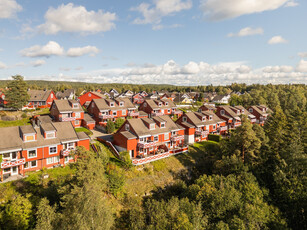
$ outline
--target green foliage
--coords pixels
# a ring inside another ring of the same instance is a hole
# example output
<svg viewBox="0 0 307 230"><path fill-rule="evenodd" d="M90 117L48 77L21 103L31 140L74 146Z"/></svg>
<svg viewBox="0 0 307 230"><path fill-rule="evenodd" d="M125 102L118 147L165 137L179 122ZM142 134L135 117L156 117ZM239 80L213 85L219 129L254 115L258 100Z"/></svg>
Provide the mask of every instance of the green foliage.
<svg viewBox="0 0 307 230"><path fill-rule="evenodd" d="M119 153L121 162L121 165L126 169L128 169L132 167L133 166L132 163L130 156L128 151L124 151Z"/></svg>
<svg viewBox="0 0 307 230"><path fill-rule="evenodd" d="M43 198L39 203L38 207L37 208L36 216L37 218L35 230L49 230L54 228L55 227L56 215L56 207L52 207L49 205L49 201L45 198Z"/></svg>
<svg viewBox="0 0 307 230"><path fill-rule="evenodd" d="M78 132L84 132L88 135L90 136L93 135L93 132L90 130L86 128L82 127L79 127L75 128L75 131Z"/></svg>
<svg viewBox="0 0 307 230"><path fill-rule="evenodd" d="M123 187L125 183L125 179L124 175L122 175L119 171L113 170L109 173L108 177L109 181L109 188L111 193L116 196L120 194L123 190Z"/></svg>
<svg viewBox="0 0 307 230"><path fill-rule="evenodd" d="M208 136L208 140L218 142L220 142L222 138L221 137L220 135L210 134Z"/></svg>
<svg viewBox="0 0 307 230"><path fill-rule="evenodd" d="M123 124L125 121L125 120L121 118L117 118L119 119L116 119L115 124L115 129L119 129Z"/></svg>
<svg viewBox="0 0 307 230"><path fill-rule="evenodd" d="M115 130L115 126L113 121L109 120L108 121L106 127L107 134L108 132L109 134L114 132Z"/></svg>
<svg viewBox="0 0 307 230"><path fill-rule="evenodd" d="M27 114L25 113L24 113L20 116L23 118L27 118Z"/></svg>
<svg viewBox="0 0 307 230"><path fill-rule="evenodd" d="M18 75L14 75L16 76L12 76L13 80L7 84L7 86L10 90L9 89L6 93L6 98L8 102L7 107L15 108L16 109L20 109L25 105L28 103L29 96L27 92L27 85L22 76Z"/></svg>
<svg viewBox="0 0 307 230"><path fill-rule="evenodd" d="M156 171L161 171L165 169L166 168L166 164L164 160L159 160L157 161L151 162L152 166L153 164L153 169Z"/></svg>

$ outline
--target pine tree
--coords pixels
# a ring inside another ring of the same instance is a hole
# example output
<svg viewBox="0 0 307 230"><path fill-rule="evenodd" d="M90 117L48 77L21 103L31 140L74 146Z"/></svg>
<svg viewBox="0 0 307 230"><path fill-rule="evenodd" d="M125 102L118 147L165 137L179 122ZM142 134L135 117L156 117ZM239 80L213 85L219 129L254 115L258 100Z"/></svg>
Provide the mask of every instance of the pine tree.
<svg viewBox="0 0 307 230"><path fill-rule="evenodd" d="M28 93L27 92L27 85L23 77L19 75L12 76L13 80L10 82L9 82L7 86L9 90L8 90L6 95L6 99L8 102L7 107L15 108L16 109L20 109L25 105L28 103L29 97Z"/></svg>
<svg viewBox="0 0 307 230"><path fill-rule="evenodd" d="M37 217L37 220L35 229L38 230L49 230L54 228L54 221L56 220L56 216L55 207L51 207L47 198L42 198L38 206L38 209L36 213Z"/></svg>

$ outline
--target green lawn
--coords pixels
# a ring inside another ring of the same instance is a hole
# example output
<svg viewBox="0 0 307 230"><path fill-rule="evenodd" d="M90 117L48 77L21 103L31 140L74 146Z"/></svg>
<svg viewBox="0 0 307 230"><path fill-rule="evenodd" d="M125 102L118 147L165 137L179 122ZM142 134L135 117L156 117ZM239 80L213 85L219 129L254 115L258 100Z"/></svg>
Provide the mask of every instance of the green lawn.
<svg viewBox="0 0 307 230"><path fill-rule="evenodd" d="M90 136L93 135L92 131L90 131L90 130L83 127L82 127L75 128L75 131L78 132L84 132L88 135Z"/></svg>
<svg viewBox="0 0 307 230"><path fill-rule="evenodd" d="M29 125L31 124L29 118L24 118L24 119L12 121L4 121L0 120L0 127L7 127L16 126Z"/></svg>

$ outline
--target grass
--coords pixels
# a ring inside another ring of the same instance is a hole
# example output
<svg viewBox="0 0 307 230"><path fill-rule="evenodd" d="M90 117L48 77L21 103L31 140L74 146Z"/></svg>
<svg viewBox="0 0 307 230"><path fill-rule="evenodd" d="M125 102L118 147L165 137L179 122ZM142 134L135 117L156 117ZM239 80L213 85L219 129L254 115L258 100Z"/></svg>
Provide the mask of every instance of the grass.
<svg viewBox="0 0 307 230"><path fill-rule="evenodd" d="M0 127L8 127L15 126L30 125L30 121L29 118L24 118L24 119L12 121L4 121L0 120Z"/></svg>
<svg viewBox="0 0 307 230"><path fill-rule="evenodd" d="M93 135L93 132L88 129L87 129L83 127L82 127L75 128L75 131L78 132L84 132L88 135L90 136Z"/></svg>

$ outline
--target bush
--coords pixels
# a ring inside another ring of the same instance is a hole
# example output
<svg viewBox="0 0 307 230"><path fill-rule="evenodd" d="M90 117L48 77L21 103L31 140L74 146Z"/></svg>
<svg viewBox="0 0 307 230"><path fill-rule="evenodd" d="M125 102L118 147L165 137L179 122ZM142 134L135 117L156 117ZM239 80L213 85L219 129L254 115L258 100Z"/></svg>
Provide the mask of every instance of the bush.
<svg viewBox="0 0 307 230"><path fill-rule="evenodd" d="M122 151L124 152L120 152L119 154L121 158L122 166L126 168L127 168L127 169L132 167L132 164L129 153L128 151Z"/></svg>
<svg viewBox="0 0 307 230"><path fill-rule="evenodd" d="M27 118L27 114L25 113L24 113L20 116L23 118Z"/></svg>
<svg viewBox="0 0 307 230"><path fill-rule="evenodd" d="M124 119L120 118L118 118L115 122L115 128L118 129L122 126L125 121Z"/></svg>
<svg viewBox="0 0 307 230"><path fill-rule="evenodd" d="M114 121L109 120L107 123L106 130L108 134L109 132L109 134L114 132L115 128L115 126L113 122Z"/></svg>
<svg viewBox="0 0 307 230"><path fill-rule="evenodd" d="M215 141L216 142L220 142L221 140L221 136L220 135L210 134L208 136L208 140Z"/></svg>
<svg viewBox="0 0 307 230"><path fill-rule="evenodd" d="M125 184L125 179L124 175L120 174L120 172L116 171L112 171L108 176L109 181L109 185L110 191L112 194L116 196L119 195L120 192L122 192L124 184Z"/></svg>
<svg viewBox="0 0 307 230"><path fill-rule="evenodd" d="M166 168L166 163L162 160L158 160L150 163L152 164L155 171L161 171Z"/></svg>
<svg viewBox="0 0 307 230"><path fill-rule="evenodd" d="M40 108L35 108L36 111L40 110Z"/></svg>

